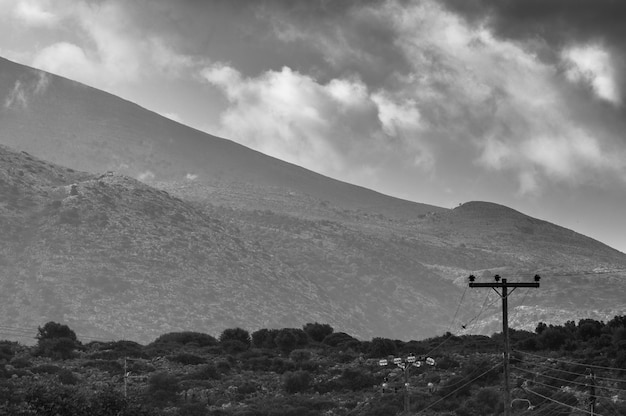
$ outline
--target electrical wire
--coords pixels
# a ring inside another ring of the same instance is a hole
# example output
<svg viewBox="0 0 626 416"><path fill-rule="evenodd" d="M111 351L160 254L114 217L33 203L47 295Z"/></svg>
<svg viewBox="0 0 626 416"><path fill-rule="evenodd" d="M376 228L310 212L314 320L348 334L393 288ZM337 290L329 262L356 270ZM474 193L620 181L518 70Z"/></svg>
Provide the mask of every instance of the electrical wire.
<svg viewBox="0 0 626 416"><path fill-rule="evenodd" d="M543 374L533 372L529 370L522 369L518 367L513 366L516 370L523 371L541 377L547 378L582 387L587 388L591 387L591 384L567 380ZM547 387L559 389L559 387L553 386L534 380L530 380L524 379L524 380ZM607 387L595 384L595 387L607 390L613 390L622 392L626 392L626 390L614 388ZM603 398L611 401L612 397L608 396L601 395L596 394L596 398L597 397Z"/></svg>
<svg viewBox="0 0 626 416"><path fill-rule="evenodd" d="M36 335L40 328L30 328L10 326L4 325L0 325L0 333L3 331L7 331L23 335L24 339L30 335L32 339L36 339ZM87 336L76 334L78 339L85 339L89 340L107 342L111 341L109 338L109 340L101 338Z"/></svg>
<svg viewBox="0 0 626 416"><path fill-rule="evenodd" d="M585 376L587 374L583 373L579 373L558 368L540 363L532 363L533 365L556 371L565 373L575 375ZM599 380L610 382L625 382L626 380L624 379L619 379L604 377L595 374L595 378ZM578 364L581 366L585 366L585 364Z"/></svg>
<svg viewBox="0 0 626 416"><path fill-rule="evenodd" d="M468 287L469 286L465 286L465 288L463 292L455 313L447 331L449 333L453 326L461 306L467 291ZM455 335L451 334L446 338L446 339L428 352L426 356L430 355L435 351L441 347Z"/></svg>
<svg viewBox="0 0 626 416"><path fill-rule="evenodd" d="M468 331L471 327L470 325L474 322L476 322L481 315L484 311L487 306L487 308L489 307L499 300L499 298L496 298L487 305L487 302L492 292L487 292L485 299L479 313L464 325L462 326L464 330Z"/></svg>
<svg viewBox="0 0 626 416"><path fill-rule="evenodd" d="M569 405L556 400L549 397L547 397L539 393L537 393L530 389L526 388L522 389L538 396L555 403L573 410L579 411L594 416L603 416L595 412L591 414L591 412L584 409L578 408L574 406Z"/></svg>
<svg viewBox="0 0 626 416"><path fill-rule="evenodd" d="M620 368L601 366L582 363L547 357L522 351L518 350L512 350L515 352L543 359L547 361L550 360L557 362L562 362L562 363L578 365L582 365L586 367L600 369L615 371L622 371L625 369Z"/></svg>
<svg viewBox="0 0 626 416"><path fill-rule="evenodd" d="M449 332L452 327L453 326L456 319L459 311L462 304L468 288L469 286L466 285L458 305L457 306L456 311L453 317L452 321L449 326L448 331Z"/></svg>
<svg viewBox="0 0 626 416"><path fill-rule="evenodd" d="M454 390L446 395L440 398L419 411L418 410L418 414L432 407L443 400L449 397L460 390L473 382L493 370L502 365L502 363L498 363L492 367L481 374L470 380L458 388ZM452 386L456 386L463 381L461 381Z"/></svg>

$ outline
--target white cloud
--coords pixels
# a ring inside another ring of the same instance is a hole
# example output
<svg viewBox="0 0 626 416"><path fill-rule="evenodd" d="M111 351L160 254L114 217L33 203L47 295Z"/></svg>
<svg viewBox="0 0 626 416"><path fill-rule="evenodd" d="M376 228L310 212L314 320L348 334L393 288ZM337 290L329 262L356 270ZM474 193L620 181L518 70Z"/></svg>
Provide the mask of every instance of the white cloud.
<svg viewBox="0 0 626 416"><path fill-rule="evenodd" d="M179 123L183 123L183 119L182 118L179 114L170 112L164 112L166 113L161 113L161 115L171 120L175 121Z"/></svg>
<svg viewBox="0 0 626 416"><path fill-rule="evenodd" d="M46 73L42 72L34 73L32 79L17 80L14 85L10 93L5 97L4 104L4 108L7 109L11 108L16 109L22 108L23 109L27 108L29 104L29 100L33 97L44 93L46 90L50 82L49 77Z"/></svg>
<svg viewBox="0 0 626 416"><path fill-rule="evenodd" d="M155 177L154 173L148 170L138 174L137 179L140 181L150 181L154 179Z"/></svg>
<svg viewBox="0 0 626 416"><path fill-rule="evenodd" d="M82 48L74 44L65 42L60 42L51 45L41 50L33 60L33 66L49 72L62 75L71 79L86 83L90 83L95 77L99 71L97 65L87 56Z"/></svg>
<svg viewBox="0 0 626 416"><path fill-rule="evenodd" d="M415 134L419 126L419 114L412 100L403 100L398 102L382 93L371 93L363 82L355 78L331 80L327 83L320 83L311 77L285 67L280 71L269 71L255 78L244 78L235 68L222 64L216 64L201 71L205 79L224 93L230 102L228 109L222 113L220 134L268 154L328 174L344 178L353 178L359 174L369 177L395 154L400 146L405 149L405 154L399 157L397 163L418 164L425 169L429 169L432 161L428 151L407 139L404 135Z"/></svg>
<svg viewBox="0 0 626 416"><path fill-rule="evenodd" d="M615 105L621 105L621 98L619 86L616 80L616 71L611 56L608 51L597 45L589 45L581 46L577 45L566 49L562 53L562 58L568 67L566 73L567 78L573 82L581 82L588 83L598 97Z"/></svg>
<svg viewBox="0 0 626 416"><path fill-rule="evenodd" d="M59 17L51 10L52 8L50 2L45 0L33 1L35 0L22 0L16 2L12 11L13 16L17 18L21 22L27 25L34 26L55 26L59 21Z"/></svg>
<svg viewBox="0 0 626 416"><path fill-rule="evenodd" d="M9 94L5 99L4 106L5 109L12 108L18 108L16 107L26 108L27 104L26 93L21 83L18 79L15 83L13 88Z"/></svg>

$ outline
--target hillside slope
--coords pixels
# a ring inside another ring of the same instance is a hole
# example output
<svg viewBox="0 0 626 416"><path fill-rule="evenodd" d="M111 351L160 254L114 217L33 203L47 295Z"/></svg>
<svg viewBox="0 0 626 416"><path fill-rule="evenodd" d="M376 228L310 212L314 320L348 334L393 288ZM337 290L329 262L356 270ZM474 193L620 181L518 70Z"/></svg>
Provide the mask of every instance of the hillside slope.
<svg viewBox="0 0 626 416"><path fill-rule="evenodd" d="M7 326L32 327L49 320L69 322L86 336L125 338L146 342L160 333L178 330L192 330L216 333L227 327L244 326L249 328L299 326L308 321L328 322L364 337L394 333L393 317L400 315L413 316L417 310L431 314L444 314L445 308L437 297L429 301L423 289L436 287L435 275L422 276L422 290L405 276L377 280L376 270L365 284L363 276L351 273L332 280L325 274L308 273L306 260L280 258L278 249L230 224L162 191L125 176L110 173L101 175L80 173L39 160L24 152L18 153L0 146L1 216L2 237L0 241L2 296L1 310ZM411 333L415 336L423 329L429 334L438 330L436 323L414 323ZM351 246L357 257L366 257L365 249ZM417 307L411 301L423 299Z"/></svg>
<svg viewBox="0 0 626 416"><path fill-rule="evenodd" d="M24 66L0 58L0 97L5 105L0 108L0 143L22 150L55 163L82 171L101 172L112 170L136 178L140 177L163 181L181 181L192 174L198 182L217 179L237 186L243 184L289 189L327 201L348 209L364 209L396 216L411 217L429 211L442 211L442 208L400 200L360 187L338 181L252 150L228 140L215 137L175 122L120 98L73 81Z"/></svg>

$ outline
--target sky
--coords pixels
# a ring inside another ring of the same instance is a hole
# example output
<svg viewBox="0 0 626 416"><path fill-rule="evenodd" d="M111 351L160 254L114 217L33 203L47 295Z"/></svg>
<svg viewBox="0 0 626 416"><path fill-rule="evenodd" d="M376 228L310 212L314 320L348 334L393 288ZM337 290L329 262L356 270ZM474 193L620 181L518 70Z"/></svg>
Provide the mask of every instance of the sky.
<svg viewBox="0 0 626 416"><path fill-rule="evenodd" d="M607 0L29 0L0 0L0 56L105 90L182 123L326 175L409 200L451 208L468 201L479 200L495 202L577 231L626 253L626 24L626 2Z"/></svg>

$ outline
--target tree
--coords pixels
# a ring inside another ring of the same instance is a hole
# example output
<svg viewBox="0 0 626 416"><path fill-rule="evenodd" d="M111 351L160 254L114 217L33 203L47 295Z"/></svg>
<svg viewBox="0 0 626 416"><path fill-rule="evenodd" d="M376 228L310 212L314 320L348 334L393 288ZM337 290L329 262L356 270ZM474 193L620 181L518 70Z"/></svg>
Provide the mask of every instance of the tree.
<svg viewBox="0 0 626 416"><path fill-rule="evenodd" d="M71 357L76 349L81 345L76 336L75 332L65 325L50 321L43 326L45 327L39 327L37 336L38 344L37 354L59 359L66 359Z"/></svg>
<svg viewBox="0 0 626 416"><path fill-rule="evenodd" d="M69 326L51 321L42 327L38 327L38 333L36 338L40 341L43 339L68 338L74 341L77 341L77 337L74 331L69 328Z"/></svg>

